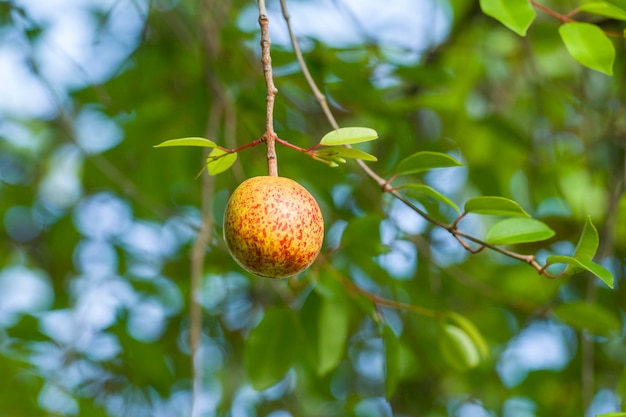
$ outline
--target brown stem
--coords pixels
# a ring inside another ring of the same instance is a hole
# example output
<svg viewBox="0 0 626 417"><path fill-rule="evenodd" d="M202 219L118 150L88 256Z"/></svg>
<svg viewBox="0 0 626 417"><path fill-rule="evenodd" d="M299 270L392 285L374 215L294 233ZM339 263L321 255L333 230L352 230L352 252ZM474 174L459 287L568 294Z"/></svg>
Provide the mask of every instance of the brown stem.
<svg viewBox="0 0 626 417"><path fill-rule="evenodd" d="M427 317L436 318L440 318L445 316L445 313L414 305L408 304L385 298L361 288L345 276L333 268L327 267L327 271L336 278L353 294L357 294L369 300L377 306L388 307L397 310L401 310Z"/></svg>
<svg viewBox="0 0 626 417"><path fill-rule="evenodd" d="M266 141L265 136L262 137L253 141L240 146L232 149L230 149L219 146L217 147L221 150L228 153L236 153L242 150L252 147L256 146Z"/></svg>
<svg viewBox="0 0 626 417"><path fill-rule="evenodd" d="M530 0L530 3L537 8L549 15L557 19L563 23L571 23L578 22L571 17L575 16L580 10L576 8L564 15L534 0ZM602 30L602 32L608 36L622 38L625 36L623 33L614 32L610 31Z"/></svg>
<svg viewBox="0 0 626 417"><path fill-rule="evenodd" d="M574 16L580 12L580 9L578 7L573 9L565 15L568 19L569 18L573 19Z"/></svg>
<svg viewBox="0 0 626 417"><path fill-rule="evenodd" d="M464 249L472 254L476 254L483 251L486 247L485 245L481 245L476 249L472 249L458 234L454 233L453 234L453 235L457 241L461 244Z"/></svg>
<svg viewBox="0 0 626 417"><path fill-rule="evenodd" d="M561 14L539 3L534 0L530 0L530 3L537 8L550 15L554 17L564 23L573 22L573 19L572 19L567 16Z"/></svg>
<svg viewBox="0 0 626 417"><path fill-rule="evenodd" d="M312 155L313 153L311 149L305 149L291 143L276 136L275 141L278 143L282 145L306 154Z"/></svg>
<svg viewBox="0 0 626 417"><path fill-rule="evenodd" d="M217 148L227 153L236 153L248 148L256 146L261 143L266 142L266 134L264 136L253 141L232 149L224 147L218 145ZM306 154L313 155L314 153L313 148L305 149L293 144L286 140L282 139L275 135L274 136L274 142ZM215 158L220 158L226 155L221 155Z"/></svg>
<svg viewBox="0 0 626 417"><path fill-rule="evenodd" d="M259 0L259 22L261 30L261 41L260 43L262 52L261 57L267 92L266 97L266 129L264 137L266 143L267 151L268 176L278 176L277 157L275 147L276 134L273 125L273 114L275 98L277 91L273 79L270 49L269 20L266 9L265 0Z"/></svg>

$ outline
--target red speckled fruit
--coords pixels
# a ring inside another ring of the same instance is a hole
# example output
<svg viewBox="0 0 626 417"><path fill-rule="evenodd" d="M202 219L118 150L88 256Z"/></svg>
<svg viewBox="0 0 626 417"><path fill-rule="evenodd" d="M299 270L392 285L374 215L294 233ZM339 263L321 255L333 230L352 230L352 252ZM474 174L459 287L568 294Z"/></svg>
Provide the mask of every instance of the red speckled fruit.
<svg viewBox="0 0 626 417"><path fill-rule="evenodd" d="M288 178L272 176L260 176L251 178L240 184L230 197L226 208L224 220L224 237L228 248L232 256L244 269L258 276L273 278L286 278L296 275L311 265L318 255L322 246L324 231L323 219L318 204L310 193L298 183Z"/></svg>

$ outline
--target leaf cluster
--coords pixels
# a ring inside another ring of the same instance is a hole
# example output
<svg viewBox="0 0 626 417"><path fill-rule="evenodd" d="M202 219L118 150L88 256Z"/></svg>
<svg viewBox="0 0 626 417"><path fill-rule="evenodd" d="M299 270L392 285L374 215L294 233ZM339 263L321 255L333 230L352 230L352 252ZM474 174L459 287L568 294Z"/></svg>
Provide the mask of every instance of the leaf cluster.
<svg viewBox="0 0 626 417"><path fill-rule="evenodd" d="M626 21L626 4L619 1L592 1L582 4L573 11L566 14L560 14L534 1L524 0L480 0L481 10L486 14L496 19L520 36L525 36L530 26L536 18L535 6L553 15L562 21L558 31L565 47L572 58L587 67L612 76L615 57L615 47L609 36L625 37L626 33L623 29L621 33L609 33L596 24L574 20L574 14L583 13L598 17L614 19L620 21Z"/></svg>

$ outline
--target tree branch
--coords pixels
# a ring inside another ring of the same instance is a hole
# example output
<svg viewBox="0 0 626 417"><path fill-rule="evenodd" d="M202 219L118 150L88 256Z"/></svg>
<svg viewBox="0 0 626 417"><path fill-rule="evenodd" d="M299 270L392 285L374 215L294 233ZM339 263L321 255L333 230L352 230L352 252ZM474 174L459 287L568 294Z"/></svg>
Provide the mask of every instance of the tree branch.
<svg viewBox="0 0 626 417"><path fill-rule="evenodd" d="M202 222L190 254L191 271L190 290L189 336L192 377L192 392L191 417L198 417L202 416L203 370L202 346L203 310L200 301L201 284L204 273L204 266L206 249L212 240L214 221L212 214L212 205L215 188L215 177L206 174L202 177L201 200L201 218ZM206 0L203 3L201 24L203 45L207 59L206 65L215 65L221 51L221 26L219 22L223 21L228 9L228 2L213 2ZM212 138L217 137L220 129L220 122L226 111L228 100L222 84L215 76L213 71L206 71L206 80L208 92L214 99L208 110L205 136ZM208 157L209 149L205 148L203 160Z"/></svg>
<svg viewBox="0 0 626 417"><path fill-rule="evenodd" d="M266 143L267 151L268 176L278 176L277 157L275 147L276 136L273 125L273 114L275 98L277 90L274 84L273 78L270 49L269 20L266 9L265 0L259 0L259 23L261 30L261 42L260 42L262 53L261 58L267 91L266 98L266 128L264 138Z"/></svg>
<svg viewBox="0 0 626 417"><path fill-rule="evenodd" d="M434 318L440 318L445 317L445 312L442 312L411 304L404 303L382 297L360 287L353 282L334 268L326 267L328 273L329 273L344 284L350 293L359 295L370 301L377 306L388 307L396 310L400 310L427 317Z"/></svg>
<svg viewBox="0 0 626 417"><path fill-rule="evenodd" d="M202 179L201 203L202 219L201 227L191 252L190 313L189 335L192 375L192 404L191 417L199 417L201 413L201 402L203 387L203 364L201 348L202 336L202 306L200 302L200 291L204 269L204 261L206 248L211 241L213 228L212 205L214 190L214 176L204 175ZM205 154L209 153L205 149Z"/></svg>
<svg viewBox="0 0 626 417"><path fill-rule="evenodd" d="M541 275L551 278L557 278L546 271L546 267L539 264L533 255L520 254L489 243L458 230L457 225L458 221L450 225L443 223L432 217L415 205L407 198L391 186L390 181L385 179L379 175L363 161L357 159L356 162L363 171L373 180L378 184L382 191L391 194L393 197L402 202L430 223L446 230L456 238L461 243L464 248L472 253L476 252L461 240L463 239L468 240L479 245L484 248L488 248L504 255L528 264L536 270ZM285 0L281 0L282 13L287 26L293 50L302 72L319 105L333 129L338 129L339 125L331 111L327 101L309 71L291 24L290 17Z"/></svg>
<svg viewBox="0 0 626 417"><path fill-rule="evenodd" d="M339 129L339 126L327 102L325 95L321 92L311 74L305 61L292 27L290 17L285 0L281 0L281 5L282 13L288 29L291 44L302 72L317 101L333 129Z"/></svg>

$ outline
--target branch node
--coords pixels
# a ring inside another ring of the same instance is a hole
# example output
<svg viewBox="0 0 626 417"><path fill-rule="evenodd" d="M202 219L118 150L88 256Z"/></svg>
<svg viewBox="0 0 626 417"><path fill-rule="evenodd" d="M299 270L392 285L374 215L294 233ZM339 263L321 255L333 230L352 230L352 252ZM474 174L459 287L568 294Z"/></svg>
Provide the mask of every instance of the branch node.
<svg viewBox="0 0 626 417"><path fill-rule="evenodd" d="M393 181L397 176L397 174L393 174L385 181L381 185L382 192L395 191L398 189L396 188L392 188L390 185L391 181Z"/></svg>

